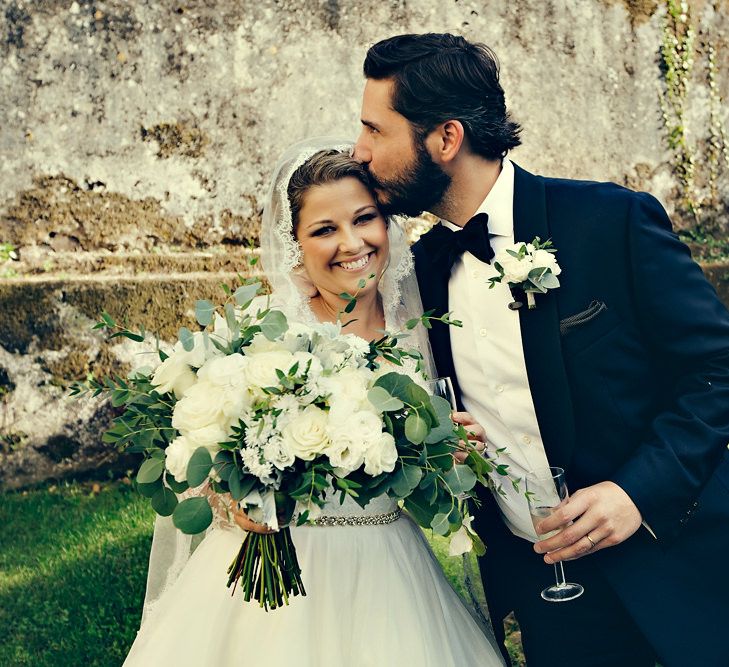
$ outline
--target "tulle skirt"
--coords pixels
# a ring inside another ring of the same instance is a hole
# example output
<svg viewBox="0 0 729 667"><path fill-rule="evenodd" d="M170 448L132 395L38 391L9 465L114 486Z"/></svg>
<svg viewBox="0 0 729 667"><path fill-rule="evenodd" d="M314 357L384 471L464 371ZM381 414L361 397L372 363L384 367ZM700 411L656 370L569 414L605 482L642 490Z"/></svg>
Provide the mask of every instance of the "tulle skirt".
<svg viewBox="0 0 729 667"><path fill-rule="evenodd" d="M292 529L307 595L292 598L289 606L266 612L259 608L255 601L245 602L239 588L232 597L225 572L239 549L244 533L236 528L213 529L192 556L175 583L150 611L123 666L128 667L150 667L156 665L231 667L265 666L276 667L394 667L487 667L504 665L492 638L475 621L446 580L419 528L405 516L390 524L373 526L307 526Z"/></svg>

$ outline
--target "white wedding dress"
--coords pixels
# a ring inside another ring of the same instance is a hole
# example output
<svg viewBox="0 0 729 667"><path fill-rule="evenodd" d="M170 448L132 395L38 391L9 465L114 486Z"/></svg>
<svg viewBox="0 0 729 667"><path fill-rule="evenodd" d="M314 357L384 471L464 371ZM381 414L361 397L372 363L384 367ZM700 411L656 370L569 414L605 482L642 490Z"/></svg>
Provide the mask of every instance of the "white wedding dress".
<svg viewBox="0 0 729 667"><path fill-rule="evenodd" d="M224 523L210 530L177 579L148 612L125 663L124 667L151 667L156 665L234 667L261 665L268 667L382 667L407 665L414 667L486 667L504 664L487 631L480 627L448 583L420 529L405 515L400 515L394 502L385 496L376 498L364 509L348 498L342 506L337 498L324 508L324 516L342 525L319 525L291 528L307 595L291 598L290 605L265 613L255 601L245 602L240 587L231 597L226 570L237 553L245 533L236 526Z"/></svg>

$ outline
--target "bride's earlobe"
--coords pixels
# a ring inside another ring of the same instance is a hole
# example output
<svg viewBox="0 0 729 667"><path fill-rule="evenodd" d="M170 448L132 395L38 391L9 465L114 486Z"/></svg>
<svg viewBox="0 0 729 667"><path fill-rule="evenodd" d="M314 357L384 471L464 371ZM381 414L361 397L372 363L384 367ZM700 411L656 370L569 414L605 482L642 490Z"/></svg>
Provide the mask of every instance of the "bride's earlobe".
<svg viewBox="0 0 729 667"><path fill-rule="evenodd" d="M309 298L313 298L319 293L317 288L311 280L306 269L303 265L300 265L293 269L291 275L291 279L294 284L301 294Z"/></svg>

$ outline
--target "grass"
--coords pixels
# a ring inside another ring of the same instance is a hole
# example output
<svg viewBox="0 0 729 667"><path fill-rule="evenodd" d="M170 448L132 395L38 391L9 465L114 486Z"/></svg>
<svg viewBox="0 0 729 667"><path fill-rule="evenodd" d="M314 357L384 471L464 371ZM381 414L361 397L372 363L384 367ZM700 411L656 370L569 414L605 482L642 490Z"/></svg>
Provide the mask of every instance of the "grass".
<svg viewBox="0 0 729 667"><path fill-rule="evenodd" d="M103 484L89 482L69 484L0 495L0 664L4 667L118 667L123 661L138 628L146 581L146 571L154 514L148 501L127 485L118 482ZM437 537L432 543L448 577L456 583L461 577L460 560L447 558L447 542ZM514 665L523 665L516 631L512 636Z"/></svg>

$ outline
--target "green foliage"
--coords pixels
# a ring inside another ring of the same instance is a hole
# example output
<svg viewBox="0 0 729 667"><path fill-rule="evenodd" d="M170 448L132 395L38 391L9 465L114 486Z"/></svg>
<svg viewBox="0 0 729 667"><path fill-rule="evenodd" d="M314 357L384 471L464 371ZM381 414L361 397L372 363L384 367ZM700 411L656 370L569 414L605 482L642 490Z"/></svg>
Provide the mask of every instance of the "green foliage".
<svg viewBox="0 0 729 667"><path fill-rule="evenodd" d="M130 486L116 483L102 486L100 493L92 493L89 484L0 495L0 524L3 528L0 543L0 664L15 667L58 667L62 665L83 665L87 667L113 667L122 663L135 637L140 621L155 512ZM462 595L462 559L448 557L448 540L428 532L428 539L447 577ZM507 625L507 643L515 665L523 665L518 628L512 618Z"/></svg>
<svg viewBox="0 0 729 667"><path fill-rule="evenodd" d="M91 485L74 485L28 492L0 495L0 524L2 531L0 542L0 665L19 667L57 667L61 665L84 665L88 667L108 667L121 664L136 634L141 614L154 515L147 502L129 486L115 484L102 487L99 493L91 493Z"/></svg>
<svg viewBox="0 0 729 667"><path fill-rule="evenodd" d="M725 203L721 199L718 186L719 178L729 169L729 145L724 121L723 102L717 86L716 50L708 34L701 34L697 51L697 35L692 16L691 5L685 0L666 0L666 12L661 49L661 67L664 83L660 99L660 105L673 172L678 182L679 198L677 213L688 224L686 229L681 230L685 240L691 242L701 259L718 259L729 257L729 241L725 216ZM694 94L691 88L697 54L703 58L709 97L709 128L689 129L688 104ZM690 142L691 135L699 138Z"/></svg>

